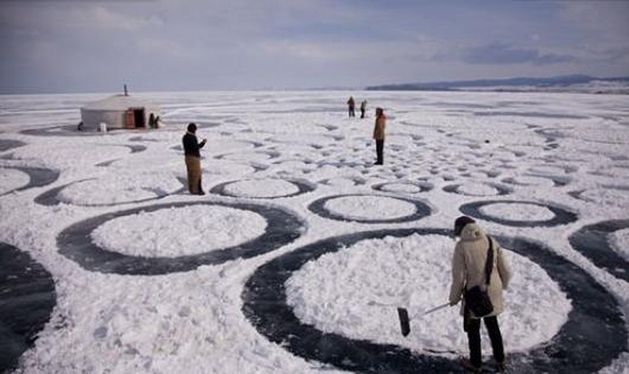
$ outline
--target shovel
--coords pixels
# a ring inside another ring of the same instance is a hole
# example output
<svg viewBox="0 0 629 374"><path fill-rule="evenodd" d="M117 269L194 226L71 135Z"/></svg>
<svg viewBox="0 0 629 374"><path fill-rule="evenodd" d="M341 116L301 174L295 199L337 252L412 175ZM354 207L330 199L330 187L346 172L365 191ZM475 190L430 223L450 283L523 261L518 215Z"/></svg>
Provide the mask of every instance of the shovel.
<svg viewBox="0 0 629 374"><path fill-rule="evenodd" d="M400 323L401 333L405 337L410 334L410 322L408 312L406 308L401 307L397 307L397 310ZM435 307L424 312L421 316L422 317L441 309L442 309L450 305L449 302Z"/></svg>

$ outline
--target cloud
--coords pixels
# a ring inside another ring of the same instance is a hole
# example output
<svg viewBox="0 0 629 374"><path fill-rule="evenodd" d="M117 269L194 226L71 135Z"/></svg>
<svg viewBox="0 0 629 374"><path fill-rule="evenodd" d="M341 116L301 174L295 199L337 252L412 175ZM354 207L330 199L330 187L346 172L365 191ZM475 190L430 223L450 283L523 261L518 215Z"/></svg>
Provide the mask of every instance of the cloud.
<svg viewBox="0 0 629 374"><path fill-rule="evenodd" d="M464 52L461 57L462 61L471 64L501 65L516 64L532 64L537 65L558 64L562 63L573 62L578 59L574 56L565 54L549 53L545 53L541 52L537 49L525 48L519 48L511 45L500 43L493 43L489 44L470 48Z"/></svg>
<svg viewBox="0 0 629 374"><path fill-rule="evenodd" d="M625 1L566 1L561 3L561 8L560 17L568 23L588 32L588 36L597 40L605 39L607 41L626 42L629 35L629 2Z"/></svg>

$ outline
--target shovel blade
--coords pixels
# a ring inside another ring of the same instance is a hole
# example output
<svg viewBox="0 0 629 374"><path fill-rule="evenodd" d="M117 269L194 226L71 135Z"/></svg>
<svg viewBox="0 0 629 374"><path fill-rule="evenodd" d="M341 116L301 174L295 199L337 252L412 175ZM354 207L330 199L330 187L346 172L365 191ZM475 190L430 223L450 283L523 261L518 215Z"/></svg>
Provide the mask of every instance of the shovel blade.
<svg viewBox="0 0 629 374"><path fill-rule="evenodd" d="M408 312L405 308L398 307L397 310L400 323L401 333L405 337L409 335L410 331L410 326Z"/></svg>

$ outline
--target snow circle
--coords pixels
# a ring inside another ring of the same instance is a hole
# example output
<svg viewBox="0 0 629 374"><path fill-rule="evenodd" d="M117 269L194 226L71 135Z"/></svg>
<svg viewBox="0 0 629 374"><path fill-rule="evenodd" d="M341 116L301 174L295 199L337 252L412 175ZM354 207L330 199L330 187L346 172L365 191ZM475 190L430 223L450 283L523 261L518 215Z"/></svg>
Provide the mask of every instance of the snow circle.
<svg viewBox="0 0 629 374"><path fill-rule="evenodd" d="M461 372L460 363L452 357L459 352L440 352L429 347L420 352L392 343L378 343L364 339L352 339L335 332L327 332L300 320L295 314L295 309L287 304L286 288L292 276L303 267L313 266L320 270L320 265L306 265L329 255L355 248L355 244L373 239L388 240L407 237L417 234L421 236L449 236L450 229L423 228L419 229L402 229L361 232L324 239L286 253L259 267L244 285L242 312L258 332L273 342L282 342L282 347L300 357L354 372ZM595 280L592 276L539 242L518 237L494 236L503 247L513 250L508 254L514 265L516 284L523 285L521 290L513 290L515 298L525 295L531 297L548 286L554 290L546 296L557 295L556 291L564 292L572 304L572 311L562 310L558 315L567 319L552 338L543 344L538 344L525 351L511 351L510 342L506 345L509 352L509 367L515 372L554 372L559 365L566 372L596 372L607 365L626 349L627 329L621 308L616 298ZM365 293L357 292L346 297L381 297L383 308L390 308L394 311L382 318L397 321L395 307L398 301L387 298L396 295L397 289L388 288L383 279L392 279L397 282L405 282L397 279L411 266L402 261L384 260L381 270L371 277L353 278L364 282ZM422 285L401 294L408 297L409 305L435 305L429 295L440 290ZM528 323L530 304L521 312L508 309L499 317L503 326L512 317L520 330L530 330ZM356 327L365 313L382 313L363 311L365 301L361 300L357 306L348 304L346 312L352 319L340 314L346 325ZM341 259L349 274L362 274L362 257L341 256L337 260ZM416 339L431 340L423 332L428 327L411 311ZM336 299L320 305L311 305L313 312L325 311L335 307L329 304L346 301ZM335 294L334 288L344 285L324 279L317 285ZM553 299L542 301L545 306L543 311L533 308L532 316L547 313L554 305ZM379 246L378 257L383 257L395 251ZM433 276L418 272L416 276L429 283ZM299 305L307 303L306 297L292 299ZM410 296L423 291L428 297L414 298ZM515 302L507 296L507 308ZM560 306L568 306L562 295ZM527 279L527 271L532 271L532 279ZM459 318L459 334L464 335ZM526 259L513 259L516 253ZM541 273L531 261L543 269ZM430 266L440 266L431 261ZM517 277L524 277L518 284ZM372 289L380 291L376 296ZM541 335L545 331L534 330ZM400 246L402 251L409 250Z"/></svg>
<svg viewBox="0 0 629 374"><path fill-rule="evenodd" d="M352 219L395 219L413 214L416 210L414 205L404 201L389 197L371 196L353 196L341 197L327 201L323 207L329 211L338 215L342 215Z"/></svg>
<svg viewBox="0 0 629 374"><path fill-rule="evenodd" d="M181 182L170 172L154 172L152 173L131 174L123 175L113 174L100 178L81 181L67 185L59 191L56 197L59 202L85 206L114 205L135 202L142 202L166 196L182 189Z"/></svg>
<svg viewBox="0 0 629 374"><path fill-rule="evenodd" d="M181 202L140 207L112 213L108 213L76 223L62 231L57 237L59 253L76 262L86 270L107 273L139 275L159 275L193 270L203 265L213 265L240 258L250 258L277 249L297 239L305 230L303 221L292 213L272 206L247 203ZM216 231L226 228L228 234L217 238L205 237L206 241L202 241L198 238L183 238L187 235L204 235L207 228L191 223L190 211L195 217L209 223L212 234L216 235ZM113 232L117 226L126 228L126 222L133 229L134 241L143 241L154 248L140 248L129 240L116 242L115 234L120 236L118 232ZM260 233L247 231L242 227L225 227L246 222L240 226L251 225L251 218L255 220L252 227L259 229L262 224L256 214L266 222L266 228L262 234L247 241L242 236L249 238ZM112 250L105 249L95 243L92 233L102 226L106 228L102 232L103 245L116 247ZM229 218L231 222L211 222L198 217L209 213L220 215L221 219ZM104 224L115 219L119 217L150 218L145 222L138 224L132 219L115 222L109 228ZM174 249L175 241L183 239L187 241L187 249ZM168 219L172 226L164 227L156 222L154 226L150 226L151 219L157 222L161 219ZM146 228L153 234L146 241L143 230ZM225 208L221 211L216 209L191 209L198 207ZM199 253L195 246L205 246L205 252ZM141 253L140 257L120 252ZM174 257L167 257L173 251L179 253ZM232 246L217 249L220 244ZM146 257L152 253L157 253L156 257ZM192 226L181 225L182 221ZM165 230L168 235L157 230ZM130 245L131 249L121 248ZM163 246L166 249L155 250ZM192 252L197 254L184 254Z"/></svg>
<svg viewBox="0 0 629 374"><path fill-rule="evenodd" d="M255 179L225 182L214 187L209 192L227 196L251 198L270 199L284 197L290 197L314 190L314 188L311 184L296 180L289 180L270 178L265 179Z"/></svg>
<svg viewBox="0 0 629 374"><path fill-rule="evenodd" d="M291 195L299 192L299 188L294 184L284 180L278 179L266 179L264 180L248 180L235 182L226 186L225 190L228 194L243 197L263 197L270 198Z"/></svg>
<svg viewBox="0 0 629 374"><path fill-rule="evenodd" d="M511 190L503 186L497 184L489 183L481 183L473 182L471 183L455 184L446 186L442 189L446 192L455 193L468 196L491 196L504 195L509 194Z"/></svg>
<svg viewBox="0 0 629 374"><path fill-rule="evenodd" d="M392 182L382 183L372 186L373 189L378 191L396 193L403 193L412 194L429 191L433 188L432 184L425 182L407 182L402 181L398 182Z"/></svg>
<svg viewBox="0 0 629 374"><path fill-rule="evenodd" d="M487 200L464 204L458 208L464 214L481 219L498 223L509 226L522 227L528 227L545 226L547 227L574 222L579 218L576 213L555 206L529 201L505 200Z"/></svg>
<svg viewBox="0 0 629 374"><path fill-rule="evenodd" d="M215 250L221 248L239 245L262 235L265 231L267 224L263 217L255 213L243 210L220 206L197 205L197 206L164 209L148 213L142 212L132 215L116 218L105 223L92 232L91 236L96 245L107 250L134 256L155 257L175 257L196 254Z"/></svg>
<svg viewBox="0 0 629 374"><path fill-rule="evenodd" d="M544 206L522 203L523 204L511 203L496 203L480 208L480 210L483 214L504 219L516 221L533 221L548 220L554 218L554 213L546 207Z"/></svg>
<svg viewBox="0 0 629 374"><path fill-rule="evenodd" d="M0 168L0 195L7 193L11 191L27 185L29 183L30 179L29 175L19 170L15 169L4 168Z"/></svg>
<svg viewBox="0 0 629 374"><path fill-rule="evenodd" d="M613 249L614 249L620 254L629 262L629 228L624 228L626 229L619 230L609 235L609 241Z"/></svg>
<svg viewBox="0 0 629 374"><path fill-rule="evenodd" d="M360 241L338 252L326 254L306 264L286 281L287 302L301 321L327 333L338 333L349 338L407 347L413 351L454 352L460 355L467 354L467 337L461 333L459 307L450 308L419 318L422 312L448 300L449 291L451 260L455 243L449 237L437 235L422 236L416 234L402 238L389 237ZM515 275L509 291L505 293L505 311L499 318L507 351L524 351L552 338L566 321L572 306L565 294L540 266L524 257L502 248ZM412 317L411 338L400 336L396 306L405 306ZM483 338L483 352L492 352L489 338Z"/></svg>
<svg viewBox="0 0 629 374"><path fill-rule="evenodd" d="M364 195L356 194L354 195L339 195L327 197L316 200L309 205L308 209L314 213L324 217L337 220L354 221L364 223L381 223L406 222L422 218L430 214L430 208L420 201L397 197L393 197L377 195Z"/></svg>

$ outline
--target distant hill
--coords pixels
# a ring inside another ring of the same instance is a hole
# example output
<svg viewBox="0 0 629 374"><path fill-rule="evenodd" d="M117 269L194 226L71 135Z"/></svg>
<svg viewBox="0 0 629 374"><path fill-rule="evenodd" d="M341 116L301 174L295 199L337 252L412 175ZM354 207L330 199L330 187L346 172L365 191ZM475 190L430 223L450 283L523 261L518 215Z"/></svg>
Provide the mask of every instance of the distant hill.
<svg viewBox="0 0 629 374"><path fill-rule="evenodd" d="M600 78L584 75L567 75L544 78L533 78L523 77L504 79L490 79L459 81L446 81L422 83L390 84L366 87L367 90L382 90L405 91L427 90L434 91L504 91L527 92L531 91L609 93L629 94L629 77Z"/></svg>

